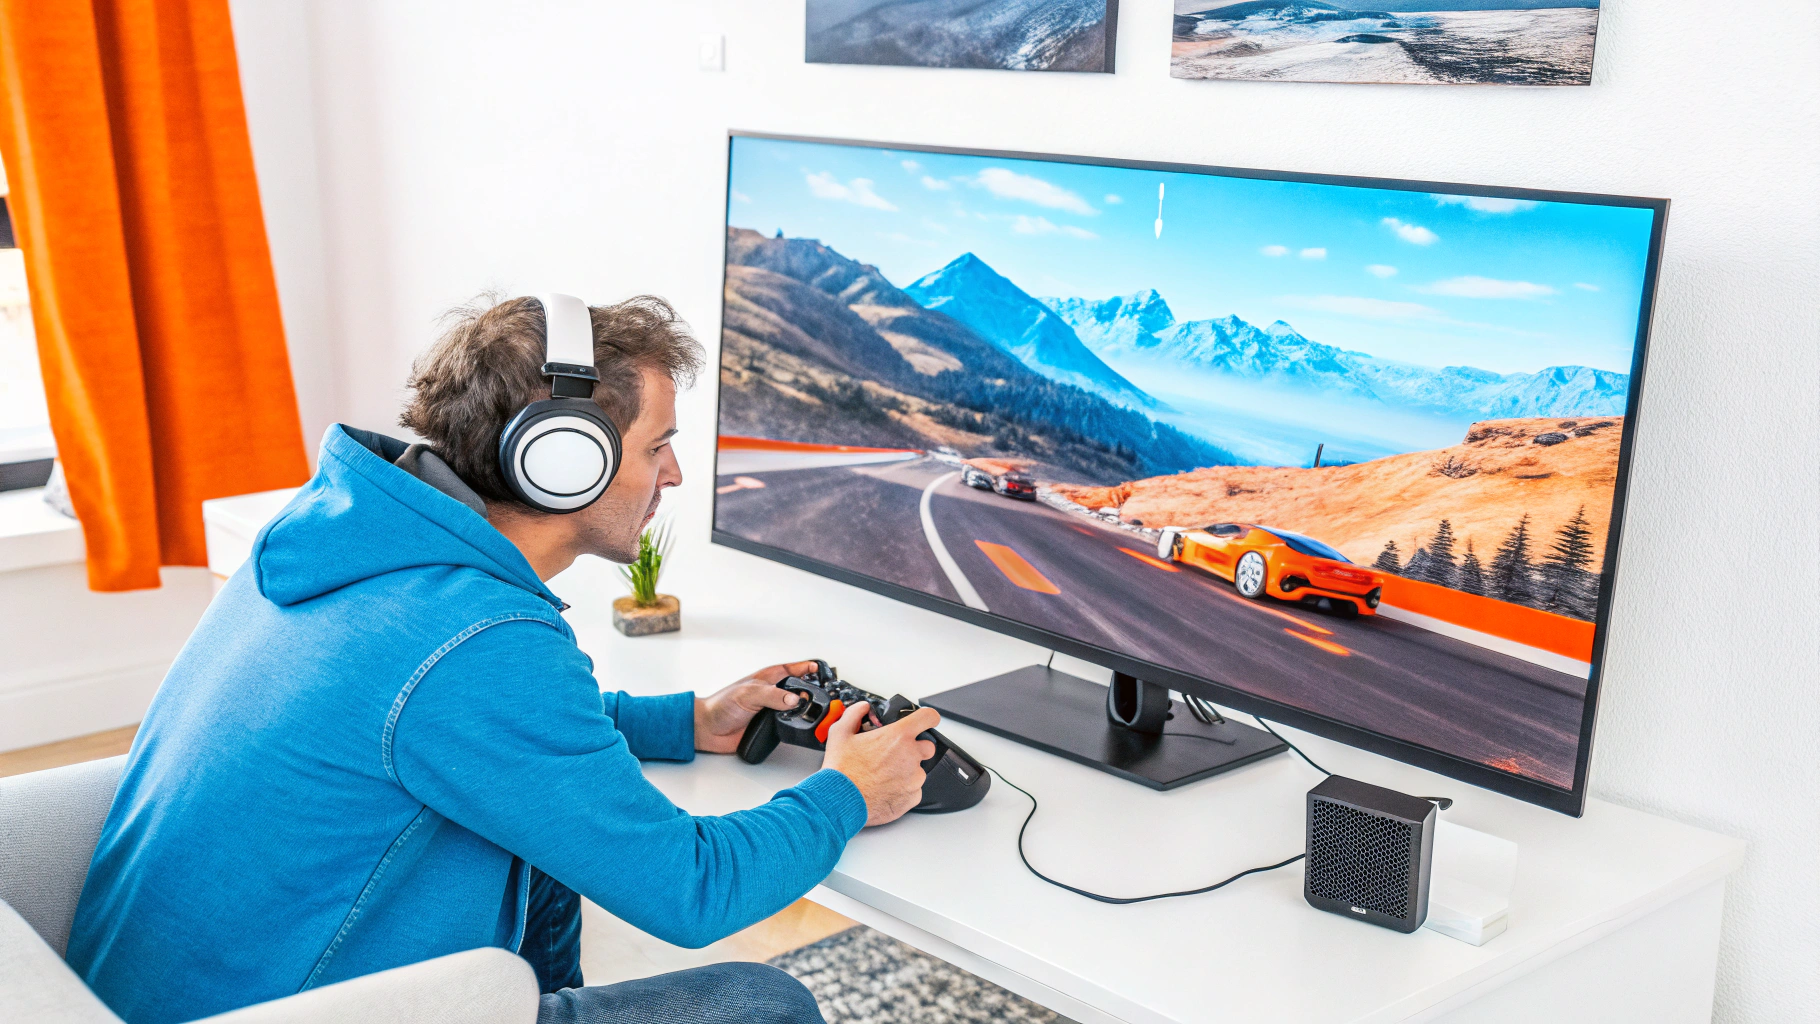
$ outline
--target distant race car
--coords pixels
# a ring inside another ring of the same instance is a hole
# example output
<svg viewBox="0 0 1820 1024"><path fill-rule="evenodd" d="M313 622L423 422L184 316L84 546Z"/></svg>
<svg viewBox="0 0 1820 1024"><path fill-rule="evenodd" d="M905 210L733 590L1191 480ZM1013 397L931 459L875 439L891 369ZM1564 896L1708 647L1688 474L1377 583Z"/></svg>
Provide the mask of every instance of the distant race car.
<svg viewBox="0 0 1820 1024"><path fill-rule="evenodd" d="M1004 496L1031 501L1036 500L1036 484L1028 474L1016 470L1001 474L995 474L968 464L962 468L962 481L968 486L984 490L991 490Z"/></svg>
<svg viewBox="0 0 1820 1024"><path fill-rule="evenodd" d="M1241 595L1250 599L1273 598L1331 610L1346 618L1375 614L1382 595L1384 575L1351 562L1342 553L1321 541L1285 530L1249 524L1221 523L1198 529L1166 528L1159 539L1158 554L1162 560L1196 566L1231 582Z"/></svg>
<svg viewBox="0 0 1820 1024"><path fill-rule="evenodd" d="M1034 480L1025 473L1014 471L997 476L992 483L992 489L1000 495L1028 501L1036 501L1036 486Z"/></svg>

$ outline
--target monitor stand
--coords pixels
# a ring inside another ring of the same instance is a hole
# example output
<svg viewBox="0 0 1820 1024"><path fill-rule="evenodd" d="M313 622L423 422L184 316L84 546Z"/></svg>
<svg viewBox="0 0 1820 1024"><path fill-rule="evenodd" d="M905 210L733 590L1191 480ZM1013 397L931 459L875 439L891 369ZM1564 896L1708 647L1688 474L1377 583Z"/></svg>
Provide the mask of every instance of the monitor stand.
<svg viewBox="0 0 1820 1024"><path fill-rule="evenodd" d="M947 717L1158 790L1169 790L1285 751L1288 746L1268 732L1228 720L1209 725L1198 720L1183 703L1169 699L1167 688L1116 672L1111 688L1054 669L1034 665L930 696L922 702Z"/></svg>

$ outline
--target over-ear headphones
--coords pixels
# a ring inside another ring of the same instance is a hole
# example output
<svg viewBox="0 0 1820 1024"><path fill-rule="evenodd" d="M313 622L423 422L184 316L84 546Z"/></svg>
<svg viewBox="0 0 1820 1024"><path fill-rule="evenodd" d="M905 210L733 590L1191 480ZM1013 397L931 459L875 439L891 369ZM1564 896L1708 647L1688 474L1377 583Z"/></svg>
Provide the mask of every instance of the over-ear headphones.
<svg viewBox="0 0 1820 1024"><path fill-rule="evenodd" d="M621 462L622 444L618 431L591 399L600 377L594 364L592 323L588 306L575 296L552 293L536 296L545 311L545 361L540 371L551 380L552 398L531 403L516 414L501 432L498 456L500 469L512 494L531 508L548 513L569 513L583 509L598 499L611 482Z"/></svg>

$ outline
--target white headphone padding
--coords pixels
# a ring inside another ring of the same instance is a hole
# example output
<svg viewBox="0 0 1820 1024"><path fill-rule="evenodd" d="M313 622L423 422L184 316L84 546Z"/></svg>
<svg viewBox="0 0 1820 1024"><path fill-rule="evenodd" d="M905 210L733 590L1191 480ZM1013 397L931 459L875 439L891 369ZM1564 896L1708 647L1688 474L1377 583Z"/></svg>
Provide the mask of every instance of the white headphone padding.
<svg viewBox="0 0 1820 1024"><path fill-rule="evenodd" d="M582 417L562 415L540 420L520 437L512 457L518 469L517 480L529 496L550 509L567 510L581 508L595 500L608 482L613 450L611 443L598 425Z"/></svg>

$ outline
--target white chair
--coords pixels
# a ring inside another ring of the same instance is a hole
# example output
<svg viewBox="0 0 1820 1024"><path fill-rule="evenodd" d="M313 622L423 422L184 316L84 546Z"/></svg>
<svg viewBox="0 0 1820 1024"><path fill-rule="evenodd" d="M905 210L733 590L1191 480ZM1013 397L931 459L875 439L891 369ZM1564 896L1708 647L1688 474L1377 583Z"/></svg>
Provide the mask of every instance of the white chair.
<svg viewBox="0 0 1820 1024"><path fill-rule="evenodd" d="M115 758L0 779L0 1020L31 1024L122 1024L62 960L81 888L125 759ZM534 1024L539 990L528 963L502 949L475 949L350 980L207 1018L211 1024L294 1024L323 1020L358 1024Z"/></svg>

